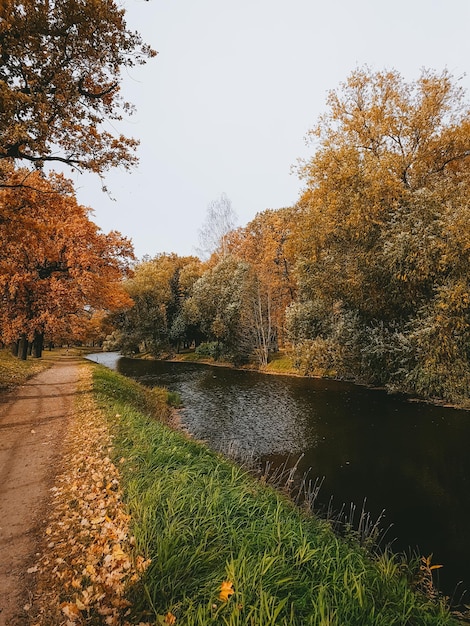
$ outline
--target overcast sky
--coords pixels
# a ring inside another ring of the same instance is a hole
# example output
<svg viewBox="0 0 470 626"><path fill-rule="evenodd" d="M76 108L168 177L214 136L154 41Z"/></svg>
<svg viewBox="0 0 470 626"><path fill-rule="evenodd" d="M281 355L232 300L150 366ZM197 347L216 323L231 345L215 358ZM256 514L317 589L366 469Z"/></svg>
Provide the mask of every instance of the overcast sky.
<svg viewBox="0 0 470 626"><path fill-rule="evenodd" d="M260 211L294 205L303 186L292 169L298 159L313 153L305 144L305 135L324 111L327 92L338 87L355 68L368 64L373 70L396 69L408 80L415 80L423 67L438 70L448 69L456 79L461 77L469 99L470 25L470 0L200 0L123 0L129 29L140 31L145 41L160 53L145 66L126 72L122 94L137 106L136 114L124 121L119 131L139 139L140 166L130 174L116 170L105 177L113 200L101 191L99 179L89 175L73 176L79 202L94 209L94 221L105 231L116 229L133 240L137 257L171 251L183 255L194 254L198 244L198 231L205 219L208 204L225 192L238 216L239 225L244 225Z"/></svg>

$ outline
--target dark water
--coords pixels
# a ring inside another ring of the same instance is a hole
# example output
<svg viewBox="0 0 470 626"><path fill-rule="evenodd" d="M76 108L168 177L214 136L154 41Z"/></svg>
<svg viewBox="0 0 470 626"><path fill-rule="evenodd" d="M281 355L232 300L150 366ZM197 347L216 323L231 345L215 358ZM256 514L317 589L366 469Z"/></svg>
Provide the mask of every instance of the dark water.
<svg viewBox="0 0 470 626"><path fill-rule="evenodd" d="M384 528L392 525L385 538L396 551L417 551L424 556L433 555L432 563L445 565L438 572L436 581L443 592L458 599L465 589L470 590L470 453L470 412L412 402L404 398L342 382L271 375L193 364L145 361L114 357L102 354L97 356L109 366L147 385L160 385L180 393L184 404L182 420L192 434L216 447L230 443L240 451L277 464L296 462L300 455L299 473L309 472L310 477L325 477L317 502L327 505L332 495L335 508L354 503L360 510L366 498L366 509L375 520L385 508Z"/></svg>

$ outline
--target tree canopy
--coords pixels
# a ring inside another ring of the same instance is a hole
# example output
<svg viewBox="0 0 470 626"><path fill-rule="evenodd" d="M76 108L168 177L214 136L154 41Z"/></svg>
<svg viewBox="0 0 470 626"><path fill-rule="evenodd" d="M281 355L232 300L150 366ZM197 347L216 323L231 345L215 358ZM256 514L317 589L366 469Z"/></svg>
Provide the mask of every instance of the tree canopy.
<svg viewBox="0 0 470 626"><path fill-rule="evenodd" d="M115 316L116 333L120 348L129 353L143 351L148 351L155 355L169 350L172 345L176 350L181 342L192 340L190 325L186 325L181 319L183 302L188 296L194 283L202 274L201 263L197 257L179 257L175 254L160 254L153 258L146 258L136 266L133 277L124 282L124 288L132 299L133 305Z"/></svg>
<svg viewBox="0 0 470 626"><path fill-rule="evenodd" d="M89 218L89 210L76 202L71 183L59 175L53 174L46 178L38 172L31 174L34 189L25 186L19 189L7 188L0 191L0 339L6 343L24 338L30 341L47 333L49 337L65 336L71 339L83 330L83 322L92 316L93 311L100 310L110 311L130 306L132 302L123 289L121 280L129 274L129 262L134 258L131 242L116 232L104 234ZM21 180L25 172L18 171L15 176ZM11 182L13 187L17 178L13 176Z"/></svg>
<svg viewBox="0 0 470 626"><path fill-rule="evenodd" d="M0 5L0 171L6 162L30 163L39 168L46 162L58 162L99 173L117 165L128 167L136 161L134 150L137 144L136 140L112 133L112 123L121 119L123 113L132 113L132 106L120 96L121 70L141 64L156 53L142 41L140 35L127 29L123 9L113 0L2 0Z"/></svg>
<svg viewBox="0 0 470 626"><path fill-rule="evenodd" d="M417 81L406 83L396 71L373 72L365 68L354 71L339 90L331 91L328 100L328 110L311 133L318 142L316 152L300 171L308 186L299 202L299 213L294 244L297 250L300 303L310 320L304 339L313 340L320 335L342 345L340 363L347 352L354 363L355 376L383 383L393 383L423 393L441 390L450 380L452 371L458 372L452 385L454 397L468 393L469 375L461 376L469 357L470 286L468 277L470 230L468 217L470 184L470 110L463 91L446 71L439 73L424 70ZM301 323L297 306L294 326Z"/></svg>

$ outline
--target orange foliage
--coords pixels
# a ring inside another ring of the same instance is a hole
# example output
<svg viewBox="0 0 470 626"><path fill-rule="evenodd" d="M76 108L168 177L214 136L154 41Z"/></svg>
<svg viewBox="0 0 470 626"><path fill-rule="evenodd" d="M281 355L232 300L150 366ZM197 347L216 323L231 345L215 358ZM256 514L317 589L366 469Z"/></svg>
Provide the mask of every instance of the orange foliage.
<svg viewBox="0 0 470 626"><path fill-rule="evenodd" d="M228 246L231 253L239 259L249 263L254 270L271 304L271 314L279 336L282 342L282 329L284 325L284 315L286 307L294 300L296 289L296 284L293 273L294 260L289 246L293 220L293 209L285 209L276 210L267 210L259 214L245 227L231 233Z"/></svg>
<svg viewBox="0 0 470 626"><path fill-rule="evenodd" d="M121 287L121 279L129 273L128 262L134 258L131 242L116 232L105 234L88 218L89 210L77 204L71 183L59 175L51 175L47 178L35 171L28 178L32 188L5 189L0 192L0 294L2 301L0 316L0 335L5 342L12 341L23 335L32 339L36 333L62 333L71 337L79 326L80 320L91 315L93 309L114 310L131 305L131 300ZM24 171L18 171L9 178L12 184L24 178Z"/></svg>
<svg viewBox="0 0 470 626"><path fill-rule="evenodd" d="M221 585L221 587L219 597L221 601L227 602L229 599L234 593L233 587L233 583L229 581L223 581Z"/></svg>

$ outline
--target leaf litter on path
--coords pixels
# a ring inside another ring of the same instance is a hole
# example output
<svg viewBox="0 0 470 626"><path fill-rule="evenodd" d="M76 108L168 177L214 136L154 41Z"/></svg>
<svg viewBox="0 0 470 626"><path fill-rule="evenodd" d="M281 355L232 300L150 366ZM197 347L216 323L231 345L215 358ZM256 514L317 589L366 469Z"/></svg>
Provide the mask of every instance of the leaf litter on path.
<svg viewBox="0 0 470 626"><path fill-rule="evenodd" d="M36 589L33 600L28 607L32 626L75 626L83 624L100 624L112 626L130 626L131 605L125 594L136 583L149 564L143 556L135 555L134 540L129 531L129 519L122 501L118 469L111 460L112 440L105 418L96 405L91 394L91 368L85 365L81 371L81 380L77 402L65 444L63 467L51 492L50 513L45 527L43 543L35 565ZM147 626L142 621L138 626Z"/></svg>

